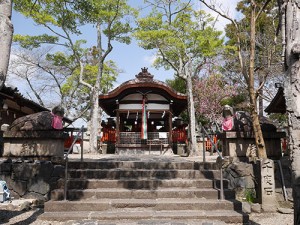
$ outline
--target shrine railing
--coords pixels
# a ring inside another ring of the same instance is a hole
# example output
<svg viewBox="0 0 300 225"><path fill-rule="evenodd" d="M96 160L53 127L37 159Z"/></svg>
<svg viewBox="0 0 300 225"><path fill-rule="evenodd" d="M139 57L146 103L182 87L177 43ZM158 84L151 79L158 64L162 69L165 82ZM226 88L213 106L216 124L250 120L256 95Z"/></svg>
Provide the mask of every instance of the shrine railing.
<svg viewBox="0 0 300 225"><path fill-rule="evenodd" d="M72 150L74 145L79 139L80 137L83 141L83 134L86 130L85 131L84 126L82 126L77 134L74 139L71 145L66 153L64 157L65 163L65 169L64 186L64 198L65 202L67 199L67 195L68 179L68 163L69 159L68 157ZM83 142L82 140L81 143L81 163L83 160Z"/></svg>
<svg viewBox="0 0 300 225"><path fill-rule="evenodd" d="M141 133L139 132L120 132L119 137L119 144L142 144L141 135ZM148 137L148 140L153 140L158 139L162 141L162 144L168 144L169 137L169 133L167 132L149 132L147 133Z"/></svg>

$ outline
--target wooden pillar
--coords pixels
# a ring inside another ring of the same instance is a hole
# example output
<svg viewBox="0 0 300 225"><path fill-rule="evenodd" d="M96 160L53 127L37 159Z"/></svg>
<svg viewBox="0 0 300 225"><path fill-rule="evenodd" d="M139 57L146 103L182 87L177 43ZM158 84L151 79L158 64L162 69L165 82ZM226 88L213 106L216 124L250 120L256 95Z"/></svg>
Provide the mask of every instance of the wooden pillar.
<svg viewBox="0 0 300 225"><path fill-rule="evenodd" d="M169 140L168 141L170 146L172 146L172 114L170 110L169 113Z"/></svg>
<svg viewBox="0 0 300 225"><path fill-rule="evenodd" d="M120 121L120 117L119 110L117 110L116 115L116 144L120 144L119 143L120 129L119 131L120 127L119 125Z"/></svg>

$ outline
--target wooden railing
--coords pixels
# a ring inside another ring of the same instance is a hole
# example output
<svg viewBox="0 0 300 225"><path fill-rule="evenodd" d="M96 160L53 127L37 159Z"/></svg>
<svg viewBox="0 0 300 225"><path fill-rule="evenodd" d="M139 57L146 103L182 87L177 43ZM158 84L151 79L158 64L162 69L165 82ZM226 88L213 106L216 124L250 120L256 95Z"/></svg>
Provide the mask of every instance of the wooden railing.
<svg viewBox="0 0 300 225"><path fill-rule="evenodd" d="M119 144L142 144L141 135L141 133L139 132L120 132L119 137ZM157 139L161 140L163 144L168 144L169 137L169 133L168 132L164 132L166 135L165 139L160 137L160 132L148 132L148 140L153 140Z"/></svg>

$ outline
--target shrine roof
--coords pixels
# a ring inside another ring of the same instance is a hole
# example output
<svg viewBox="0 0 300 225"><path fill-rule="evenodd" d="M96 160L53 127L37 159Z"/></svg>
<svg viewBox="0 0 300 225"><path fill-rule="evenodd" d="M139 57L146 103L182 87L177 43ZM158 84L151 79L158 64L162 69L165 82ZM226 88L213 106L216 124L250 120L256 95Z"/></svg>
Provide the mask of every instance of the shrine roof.
<svg viewBox="0 0 300 225"><path fill-rule="evenodd" d="M19 107L19 109L18 111L24 115L28 115L28 112L23 111L23 107L25 106L31 110L31 113L35 113L45 111L50 111L50 110L31 100L26 98L19 92L18 88L14 87L15 88L11 87L3 85L3 86L0 91L0 96L1 102L3 105L3 101L8 100L15 103L15 105ZM66 117L63 117L63 121L70 123L73 121Z"/></svg>
<svg viewBox="0 0 300 225"><path fill-rule="evenodd" d="M33 101L26 98L21 94L17 88L15 88L9 87L4 85L0 91L1 100L2 99L9 99L17 103L20 107L22 106L26 106L33 110L33 113L38 112L45 111L49 111L48 109L44 107Z"/></svg>
<svg viewBox="0 0 300 225"><path fill-rule="evenodd" d="M268 114L273 113L280 113L284 114L286 111L286 101L284 95L284 89L283 87L279 87L278 91L275 96L270 103L266 108L264 111L268 113Z"/></svg>
<svg viewBox="0 0 300 225"><path fill-rule="evenodd" d="M149 92L161 95L171 102L172 102L171 108L174 115L177 116L184 110L186 109L187 105L187 95L177 92L169 86L164 82L157 80L153 79L153 75L150 74L147 70L147 68L142 68L142 72L137 75L135 79L129 80L123 83L119 86L113 90L106 94L99 95L99 104L106 113L111 116L115 116L117 107L117 100L119 100L130 94L135 93L145 93Z"/></svg>

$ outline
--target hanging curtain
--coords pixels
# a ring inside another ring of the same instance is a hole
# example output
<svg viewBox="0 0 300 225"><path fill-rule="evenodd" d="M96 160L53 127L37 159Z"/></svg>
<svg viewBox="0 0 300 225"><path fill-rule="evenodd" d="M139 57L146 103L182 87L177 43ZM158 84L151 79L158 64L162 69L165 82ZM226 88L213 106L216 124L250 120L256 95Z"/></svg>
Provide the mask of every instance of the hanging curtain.
<svg viewBox="0 0 300 225"><path fill-rule="evenodd" d="M141 134L141 138L142 140L146 140L147 138L147 116L146 97L147 96L143 95L142 108L142 119Z"/></svg>

